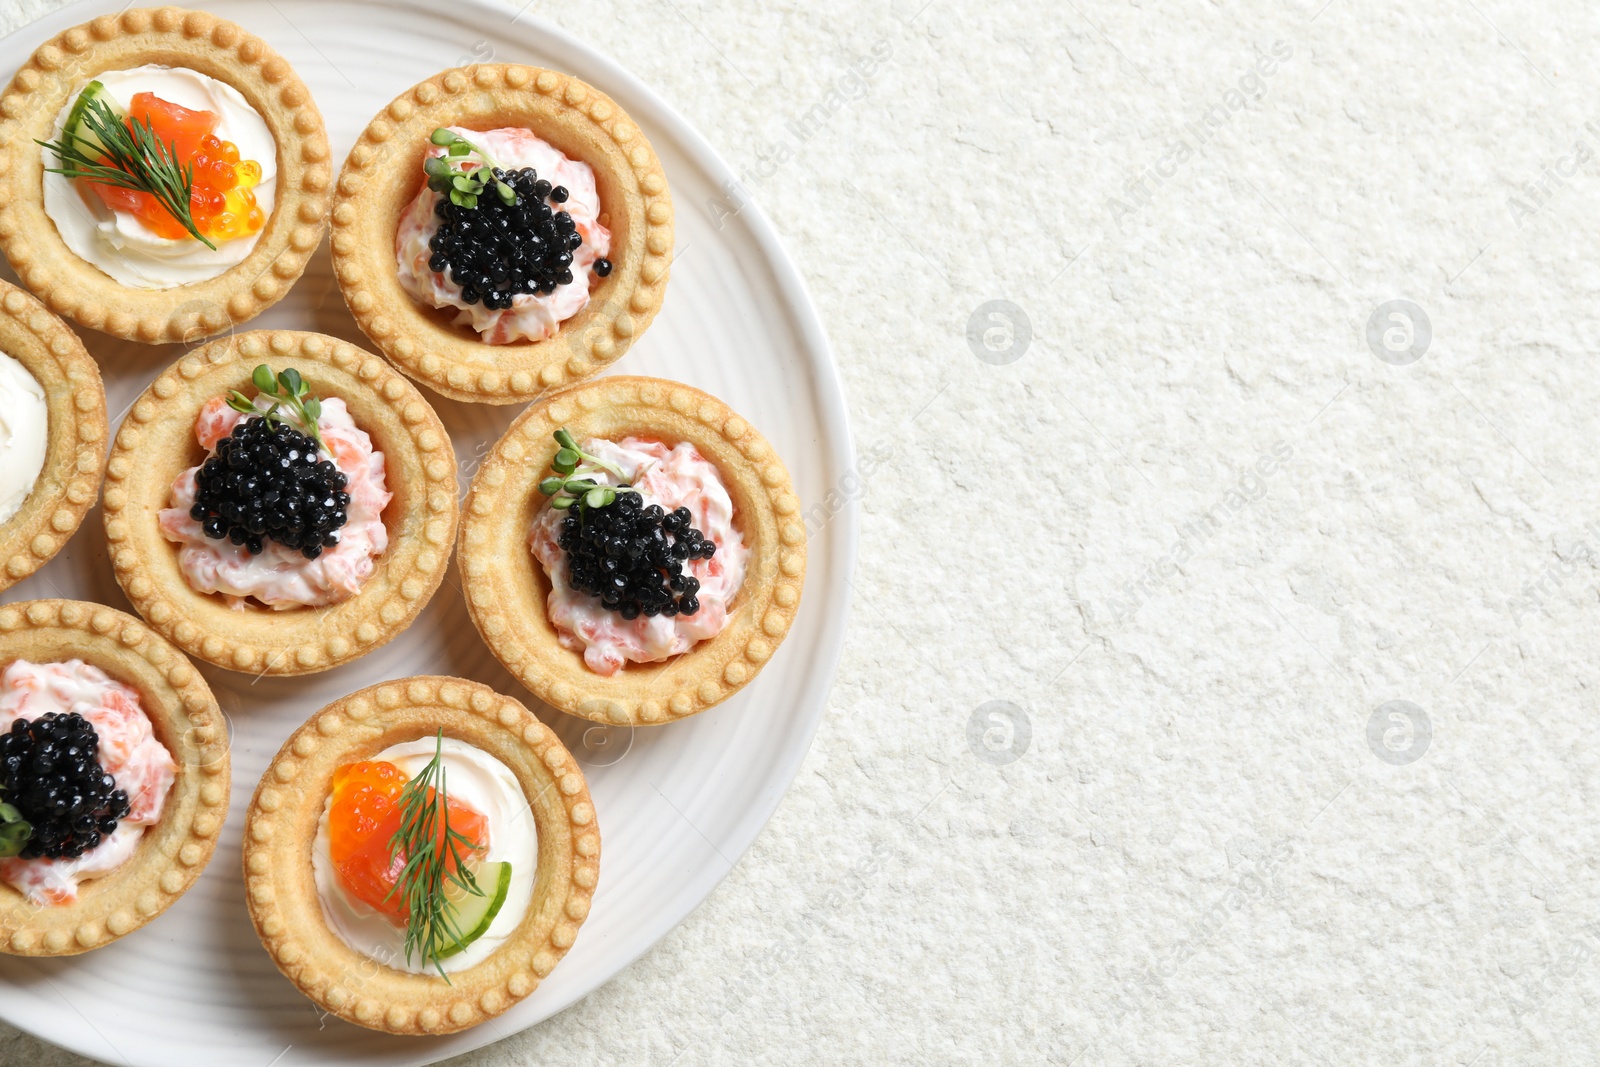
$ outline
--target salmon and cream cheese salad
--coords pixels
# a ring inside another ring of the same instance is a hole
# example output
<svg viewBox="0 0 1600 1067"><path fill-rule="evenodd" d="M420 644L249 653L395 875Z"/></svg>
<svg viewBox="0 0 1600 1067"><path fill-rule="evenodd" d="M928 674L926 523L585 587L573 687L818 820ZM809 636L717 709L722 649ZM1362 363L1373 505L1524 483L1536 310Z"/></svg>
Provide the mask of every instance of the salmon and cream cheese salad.
<svg viewBox="0 0 1600 1067"><path fill-rule="evenodd" d="M425 306L454 313L454 324L474 330L487 345L536 342L555 336L561 325L588 306L591 288L611 273L610 233L601 222L602 208L592 167L569 157L527 129L505 128L479 132L453 127L437 129L424 162L427 182L402 214L395 237L399 283L412 297Z"/></svg>
<svg viewBox="0 0 1600 1067"><path fill-rule="evenodd" d="M0 678L0 822L0 879L39 906L67 905L77 900L81 883L112 872L132 856L147 829L159 822L178 769L169 751L156 736L137 692L94 666L75 659L56 663L10 662Z"/></svg>
<svg viewBox="0 0 1600 1067"><path fill-rule="evenodd" d="M251 601L276 610L333 605L358 593L388 546L388 533L381 516L393 497L386 484L385 459L339 398L317 399L293 368L275 375L265 365L256 370L254 399L235 393L207 401L196 423L195 436L208 457L174 480L169 506L159 513L162 534L179 545L178 566L195 592L220 595L241 609Z"/></svg>
<svg viewBox="0 0 1600 1067"><path fill-rule="evenodd" d="M638 437L576 441L561 429L554 473L539 485L551 500L534 521L528 543L551 583L546 607L562 646L581 653L588 668L599 675L613 675L628 663L653 663L687 651L721 632L744 579L750 553L735 522L735 505L715 466L691 443L668 444Z"/></svg>

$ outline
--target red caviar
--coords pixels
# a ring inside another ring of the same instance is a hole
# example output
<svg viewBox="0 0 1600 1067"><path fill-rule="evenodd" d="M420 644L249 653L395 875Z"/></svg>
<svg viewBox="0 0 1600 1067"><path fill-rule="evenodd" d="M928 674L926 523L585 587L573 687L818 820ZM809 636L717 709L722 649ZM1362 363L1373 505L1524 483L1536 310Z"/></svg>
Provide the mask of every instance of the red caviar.
<svg viewBox="0 0 1600 1067"><path fill-rule="evenodd" d="M194 166L189 209L199 231L214 242L255 234L265 224L265 217L251 189L261 181L262 171L259 162L241 159L237 145L214 136L220 117L211 111L188 109L144 91L133 96L127 115L128 124L149 122L156 138L174 152L177 162ZM159 236L177 240L191 235L151 194L88 181L89 188L110 208L134 214Z"/></svg>
<svg viewBox="0 0 1600 1067"><path fill-rule="evenodd" d="M390 857L390 842L401 825L399 798L409 778L391 762L364 761L340 767L333 777L332 801L328 815L330 854L342 887L357 899L396 919L404 919L405 909L401 893L389 896L407 859L402 852ZM476 850L485 848L488 840L488 819L466 803L447 796L449 828L465 836ZM442 845L443 823L437 827ZM451 861L447 869L456 869Z"/></svg>

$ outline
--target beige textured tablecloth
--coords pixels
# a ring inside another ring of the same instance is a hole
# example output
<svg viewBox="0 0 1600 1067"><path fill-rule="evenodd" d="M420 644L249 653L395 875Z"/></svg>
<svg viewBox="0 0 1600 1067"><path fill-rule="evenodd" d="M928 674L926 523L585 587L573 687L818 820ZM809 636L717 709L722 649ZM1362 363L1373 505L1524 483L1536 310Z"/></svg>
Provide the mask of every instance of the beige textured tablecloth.
<svg viewBox="0 0 1600 1067"><path fill-rule="evenodd" d="M1600 233L1595 8L1568 0L1532 8L1505 0L1236 2L753 0L536 1L531 7L623 62L687 116L737 168L798 261L832 335L861 449L862 549L848 646L823 727L797 781L764 834L705 905L618 979L557 1018L454 1064L1046 1063L1069 1064L1593 1064L1600 1044L1600 913L1593 887L1600 791L1597 614ZM0 1027L0 1063L66 1067L87 1062ZM13 25L54 5L25 0L0 15ZM817 873L839 854L855 863L841 881Z"/></svg>

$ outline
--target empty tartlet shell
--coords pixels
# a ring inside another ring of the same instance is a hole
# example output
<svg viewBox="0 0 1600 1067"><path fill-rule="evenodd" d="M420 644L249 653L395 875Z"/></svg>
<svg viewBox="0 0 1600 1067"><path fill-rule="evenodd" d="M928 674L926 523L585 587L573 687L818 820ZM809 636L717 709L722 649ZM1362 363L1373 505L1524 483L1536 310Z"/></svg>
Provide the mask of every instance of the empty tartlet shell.
<svg viewBox="0 0 1600 1067"><path fill-rule="evenodd" d="M446 70L405 92L373 119L350 152L339 177L332 215L332 246L335 271L347 305L366 335L407 374L453 400L498 404L523 403L555 388L588 378L622 355L652 321L662 302L673 253L673 207L661 165L644 134L612 99L575 77L536 67L497 63ZM424 185L423 163L433 129L453 125L478 130L512 127L527 128L570 157L593 167L602 209L600 219L610 232L612 273L593 287L589 304L544 341L488 346L469 329L451 325L455 309L440 312L419 304L398 282L395 243L399 218Z"/></svg>
<svg viewBox="0 0 1600 1067"><path fill-rule="evenodd" d="M258 674L297 675L322 671L358 658L403 632L433 595L444 575L452 549L458 514L455 454L443 424L421 393L383 360L348 343L321 334L293 331L251 331L212 342L184 356L156 379L132 406L116 435L107 470L103 512L111 560L117 580L136 609L150 624L185 651L219 667ZM195 592L178 566L179 545L166 539L158 526L158 512L169 504L174 479L205 457L194 437L195 421L206 401L237 389L253 396L252 371L265 362L278 372L295 366L317 396L343 398L355 422L385 456L386 485L394 498L382 514L390 542L360 592L338 604L276 611L264 607L230 608L221 596Z"/></svg>
<svg viewBox="0 0 1600 1067"><path fill-rule="evenodd" d="M89 328L143 343L193 342L249 320L282 298L303 272L324 231L332 166L323 120L306 87L282 56L235 24L205 12L165 7L132 9L73 27L40 46L19 70L0 99L0 250L25 285L58 312ZM55 119L72 94L101 72L130 69L150 62L192 69L234 87L262 117L276 143L278 173L274 208L249 256L215 278L162 290L144 290L124 286L69 250L45 210L43 199L44 149L33 142L52 140Z"/></svg>
<svg viewBox="0 0 1600 1067"><path fill-rule="evenodd" d="M531 993L568 951L589 911L599 874L600 838L594 808L580 767L553 732L520 703L471 680L447 677L417 677L378 684L338 701L314 715L288 739L262 777L249 808L244 833L243 864L250 915L263 944L281 971L316 1005L357 1025L403 1035L453 1033L490 1019ZM482 749L512 771L530 804L538 834L538 870L528 911L510 937L482 962L451 974L449 985L432 973L413 974L385 966L349 947L327 923L313 872L311 852L335 771L342 765L369 758L393 744L429 737L442 728L445 736Z"/></svg>
<svg viewBox="0 0 1600 1067"><path fill-rule="evenodd" d="M80 885L78 899L69 905L35 906L10 886L0 882L0 953L24 956L64 956L99 947L149 923L188 890L209 862L229 808L230 764L227 722L202 676L179 651L135 618L101 605L67 600L35 600L0 607L0 669L19 659L42 664L78 658L137 690L156 737L171 754L178 769L158 824L147 829L133 854L117 868Z"/></svg>
<svg viewBox="0 0 1600 1067"><path fill-rule="evenodd" d="M648 725L684 718L727 699L754 678L789 631L799 607L805 576L806 538L797 497L783 462L757 430L715 397L680 383L646 377L610 377L573 388L530 407L513 423L484 460L465 502L459 549L465 599L472 619L494 654L535 696L561 711L604 723ZM577 439L619 440L632 434L672 445L690 441L716 468L734 504L734 521L750 551L746 575L721 633L683 653L658 663L628 663L610 678L590 671L580 653L562 647L546 609L550 583L527 541L535 518L547 499L538 491L558 448L551 435L563 426Z"/></svg>
<svg viewBox="0 0 1600 1067"><path fill-rule="evenodd" d="M105 465L105 441L108 431L105 393L96 364L74 332L38 300L11 284L0 281L0 350L18 361L39 383L47 401L47 454L35 486L19 511L0 525L0 592L37 571L67 543L98 496Z"/></svg>

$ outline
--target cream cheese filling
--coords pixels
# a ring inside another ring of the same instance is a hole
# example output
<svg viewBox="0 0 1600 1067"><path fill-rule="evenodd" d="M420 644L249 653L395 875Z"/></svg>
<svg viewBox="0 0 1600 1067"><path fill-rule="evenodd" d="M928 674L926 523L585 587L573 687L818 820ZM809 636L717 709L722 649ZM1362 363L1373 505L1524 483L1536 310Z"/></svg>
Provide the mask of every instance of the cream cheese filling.
<svg viewBox="0 0 1600 1067"><path fill-rule="evenodd" d="M48 406L42 388L30 372L11 356L0 352L0 523L6 522L20 510L33 490L43 469L48 447Z"/></svg>
<svg viewBox="0 0 1600 1067"><path fill-rule="evenodd" d="M155 234L135 215L112 210L80 182L46 171L43 189L44 207L68 249L124 286L148 290L162 290L215 278L250 255L266 228L248 236L220 242L214 251L193 238L169 239ZM215 135L238 146L241 159L255 160L262 167L262 179L252 190L262 212L270 218L274 202L277 154L275 142L263 118L234 87L188 68L150 64L126 70L103 72L90 79L101 82L110 98L125 111L136 93L147 92L188 109L211 111L220 117ZM52 139L59 142L65 123L84 86L77 87L56 117ZM46 167L60 166L53 153L43 149Z"/></svg>
<svg viewBox="0 0 1600 1067"><path fill-rule="evenodd" d="M484 862L509 861L512 873L507 899L486 933L461 952L440 962L447 973L464 970L488 958L516 929L530 906L537 868L538 836L532 810L514 774L501 762L481 749L448 737L441 744L448 795L472 806L489 819L489 845ZM404 930L386 916L344 892L331 858L328 824L332 795L325 802L312 849L313 872L324 916L331 929L351 948L388 967L410 973L434 972L433 965L414 956L409 962L404 951ZM371 758L375 761L391 762L412 778L421 772L435 753L435 738L426 738L391 746Z"/></svg>

